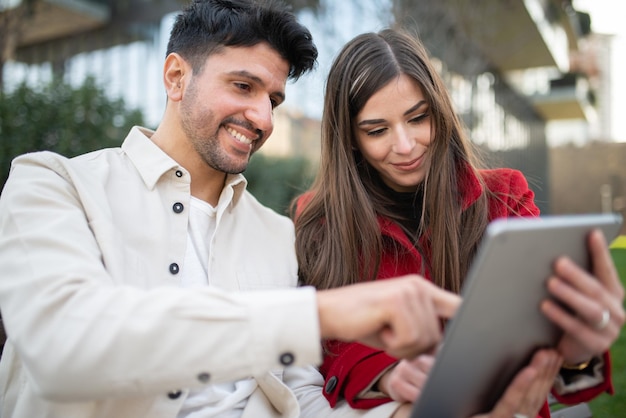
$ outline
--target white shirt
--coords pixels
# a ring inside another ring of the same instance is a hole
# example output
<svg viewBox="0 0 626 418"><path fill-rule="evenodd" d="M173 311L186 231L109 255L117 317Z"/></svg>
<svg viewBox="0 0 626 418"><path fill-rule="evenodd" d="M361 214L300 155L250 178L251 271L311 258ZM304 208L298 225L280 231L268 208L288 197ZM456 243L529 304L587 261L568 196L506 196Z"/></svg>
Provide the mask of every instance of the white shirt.
<svg viewBox="0 0 626 418"><path fill-rule="evenodd" d="M208 273L209 256L211 249L211 242L216 229L216 219L217 209L206 202L192 196L190 202L190 207L187 250L185 256L184 266L181 277L181 286L195 288L210 286L210 280ZM248 398L257 387L256 381L252 377L233 382L227 382L190 389L177 418L209 418L213 417L228 418L239 418L243 412ZM219 204L223 205L227 204L226 199L221 199Z"/></svg>
<svg viewBox="0 0 626 418"><path fill-rule="evenodd" d="M190 205L189 222L187 240L187 249L185 254L184 267L181 276L181 287L203 287L209 284L208 270L211 245L216 227L216 219L217 209L212 206L207 202L191 196Z"/></svg>

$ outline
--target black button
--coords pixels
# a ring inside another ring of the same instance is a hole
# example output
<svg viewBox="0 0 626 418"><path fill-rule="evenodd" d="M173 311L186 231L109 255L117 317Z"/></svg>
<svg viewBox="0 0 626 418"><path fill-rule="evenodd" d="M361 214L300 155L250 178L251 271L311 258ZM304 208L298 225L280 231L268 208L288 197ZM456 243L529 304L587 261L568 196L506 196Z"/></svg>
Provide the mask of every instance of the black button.
<svg viewBox="0 0 626 418"><path fill-rule="evenodd" d="M183 176L183 172L180 170L176 170L175 173L176 176L180 178L181 177Z"/></svg>
<svg viewBox="0 0 626 418"><path fill-rule="evenodd" d="M197 376L197 377L199 381L203 383L207 383L210 379L210 374L205 372L201 373Z"/></svg>
<svg viewBox="0 0 626 418"><path fill-rule="evenodd" d="M279 362L284 366L288 366L294 363L294 360L295 358L293 354L289 352L288 352L281 354Z"/></svg>
<svg viewBox="0 0 626 418"><path fill-rule="evenodd" d="M182 391L178 390L177 391L173 391L168 393L167 397L173 400L176 399L180 397L182 393Z"/></svg>
<svg viewBox="0 0 626 418"><path fill-rule="evenodd" d="M338 380L339 379L335 376L331 376L326 383L324 389L325 393L329 394L333 392L336 387Z"/></svg>
<svg viewBox="0 0 626 418"><path fill-rule="evenodd" d="M171 274L178 274L179 272L179 267L177 263L173 263L169 265L169 270Z"/></svg>
<svg viewBox="0 0 626 418"><path fill-rule="evenodd" d="M176 202L173 206L172 208L175 213L179 213L183 212L184 208L184 205L181 203L180 202Z"/></svg>

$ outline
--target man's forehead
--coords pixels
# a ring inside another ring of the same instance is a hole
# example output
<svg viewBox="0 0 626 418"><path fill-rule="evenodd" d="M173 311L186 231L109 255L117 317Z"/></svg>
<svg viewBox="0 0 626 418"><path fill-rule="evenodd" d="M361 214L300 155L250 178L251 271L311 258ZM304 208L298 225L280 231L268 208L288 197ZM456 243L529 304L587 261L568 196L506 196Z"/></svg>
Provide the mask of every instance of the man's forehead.
<svg viewBox="0 0 626 418"><path fill-rule="evenodd" d="M283 91L287 80L290 68L289 63L274 49L266 44L262 43L251 46L224 47L207 57L206 66L210 66L212 71L217 71L226 74L243 76L257 82L265 84L281 84Z"/></svg>

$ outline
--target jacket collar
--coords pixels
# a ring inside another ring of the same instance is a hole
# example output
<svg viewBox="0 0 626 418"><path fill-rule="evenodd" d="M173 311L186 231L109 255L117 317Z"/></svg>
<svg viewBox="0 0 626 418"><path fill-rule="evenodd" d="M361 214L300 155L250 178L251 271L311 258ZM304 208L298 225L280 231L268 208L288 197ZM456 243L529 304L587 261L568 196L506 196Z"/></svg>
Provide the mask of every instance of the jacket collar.
<svg viewBox="0 0 626 418"><path fill-rule="evenodd" d="M189 174L185 168L180 165L153 142L150 139L155 132L144 127L134 126L125 139L121 147L138 171L148 189L153 190L161 177L166 173L172 170L181 170L189 179ZM245 190L248 182L242 174L228 174L226 180L222 195L227 189L229 198L232 199L232 205L236 205Z"/></svg>

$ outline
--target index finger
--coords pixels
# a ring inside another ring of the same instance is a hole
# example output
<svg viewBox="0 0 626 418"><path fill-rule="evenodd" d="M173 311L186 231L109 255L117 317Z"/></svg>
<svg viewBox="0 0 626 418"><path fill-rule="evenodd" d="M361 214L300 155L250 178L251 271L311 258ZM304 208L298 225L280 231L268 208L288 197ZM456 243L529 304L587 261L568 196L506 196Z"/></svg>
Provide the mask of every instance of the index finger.
<svg viewBox="0 0 626 418"><path fill-rule="evenodd" d="M462 303L462 298L456 294L433 285L432 292L433 290L432 298L436 313L439 317L448 319L453 317Z"/></svg>

